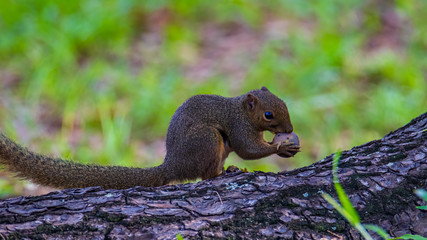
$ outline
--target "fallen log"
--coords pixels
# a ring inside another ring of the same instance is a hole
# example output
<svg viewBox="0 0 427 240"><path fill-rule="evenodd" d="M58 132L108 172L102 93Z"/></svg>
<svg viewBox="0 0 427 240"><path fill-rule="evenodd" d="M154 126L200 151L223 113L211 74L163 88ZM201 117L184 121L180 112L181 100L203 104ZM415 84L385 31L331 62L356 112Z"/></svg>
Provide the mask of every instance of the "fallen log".
<svg viewBox="0 0 427 240"><path fill-rule="evenodd" d="M332 179L332 155L309 166L278 174L261 172L247 173L239 171L229 172L217 178L183 185L170 185L156 188L136 187L124 190L106 190L96 187L63 190L36 197L19 197L0 201L0 239L52 239L56 238L83 239L175 239L180 235L185 239L213 238L234 239L317 239L326 238L361 239L361 235L329 204L322 198L321 193L328 193L337 199ZM415 234L427 237L427 212L415 207L426 204L413 193L414 189L427 189L427 112L381 139L364 144L343 152L338 171L340 181L364 223L376 224L384 229L393 237L409 234Z"/></svg>

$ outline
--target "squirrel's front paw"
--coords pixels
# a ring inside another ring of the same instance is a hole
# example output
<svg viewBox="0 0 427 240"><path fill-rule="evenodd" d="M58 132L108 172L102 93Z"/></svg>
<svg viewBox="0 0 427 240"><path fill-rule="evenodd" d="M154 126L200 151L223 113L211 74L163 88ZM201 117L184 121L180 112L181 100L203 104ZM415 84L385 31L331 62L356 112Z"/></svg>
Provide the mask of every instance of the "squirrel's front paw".
<svg viewBox="0 0 427 240"><path fill-rule="evenodd" d="M277 154L282 157L287 158L292 157L299 152L300 152L300 147L299 145L295 145L292 143L279 143L277 144L278 152Z"/></svg>

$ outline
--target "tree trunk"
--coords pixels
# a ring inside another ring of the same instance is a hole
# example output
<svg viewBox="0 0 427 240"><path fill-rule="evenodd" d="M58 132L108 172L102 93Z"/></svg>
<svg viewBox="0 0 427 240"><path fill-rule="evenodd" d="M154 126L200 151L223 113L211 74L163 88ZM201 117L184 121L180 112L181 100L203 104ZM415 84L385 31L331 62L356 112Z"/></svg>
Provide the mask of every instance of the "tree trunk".
<svg viewBox="0 0 427 240"><path fill-rule="evenodd" d="M360 234L350 226L348 222L322 198L321 193L328 193L337 199L332 180L331 163L333 158L329 156L312 165L291 171L276 174L260 172L251 173L231 172L216 178L192 184L166 186L155 188L135 187L125 190L104 190L98 187L64 190L37 197L21 197L0 201L0 239L23 239L27 238L50 239L59 238L80 239L175 239L179 233L184 239L214 238L235 239L317 239L326 238L361 239ZM427 237L427 211L416 209L418 205L427 205L412 192L416 189L427 189L427 112L405 126L389 134L382 139L370 142L347 151L343 152L338 171L340 181L360 215L363 223L377 224L394 237L406 234L416 234Z"/></svg>

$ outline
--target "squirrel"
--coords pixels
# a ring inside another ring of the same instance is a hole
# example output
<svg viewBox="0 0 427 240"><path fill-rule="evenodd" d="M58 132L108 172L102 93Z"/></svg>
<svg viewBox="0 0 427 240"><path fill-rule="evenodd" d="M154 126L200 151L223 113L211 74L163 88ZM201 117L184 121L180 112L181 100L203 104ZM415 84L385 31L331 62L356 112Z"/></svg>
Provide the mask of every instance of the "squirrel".
<svg viewBox="0 0 427 240"><path fill-rule="evenodd" d="M184 102L173 115L166 135L166 155L162 164L151 168L141 168L114 166L87 165L35 153L19 145L0 132L0 164L4 165L10 171L16 173L18 177L31 180L36 183L57 188L82 188L92 186L100 186L106 189L123 189L135 186L144 186L149 187L165 185L172 182L188 180L207 179L221 175L224 171L224 165L229 153L234 151L237 155L246 160L258 159L274 154L278 154L284 157L291 157L300 151L300 146L293 143L276 144L265 141L262 132L267 131L274 133L293 133L293 128L286 104L266 88L263 87L240 96L228 98L216 95L195 95Z"/></svg>

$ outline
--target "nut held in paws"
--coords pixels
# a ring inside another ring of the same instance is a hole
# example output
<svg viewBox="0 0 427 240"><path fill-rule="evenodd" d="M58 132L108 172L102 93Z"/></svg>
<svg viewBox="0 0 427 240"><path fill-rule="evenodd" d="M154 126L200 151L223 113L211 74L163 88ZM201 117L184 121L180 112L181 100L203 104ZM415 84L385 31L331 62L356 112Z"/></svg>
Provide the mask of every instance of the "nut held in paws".
<svg viewBox="0 0 427 240"><path fill-rule="evenodd" d="M274 138L273 141L273 143L278 144L284 143L288 143L289 142L299 146L300 144L298 136L293 132L291 133L277 133ZM287 157L281 154L277 154L282 157ZM290 152L294 155L298 152Z"/></svg>

